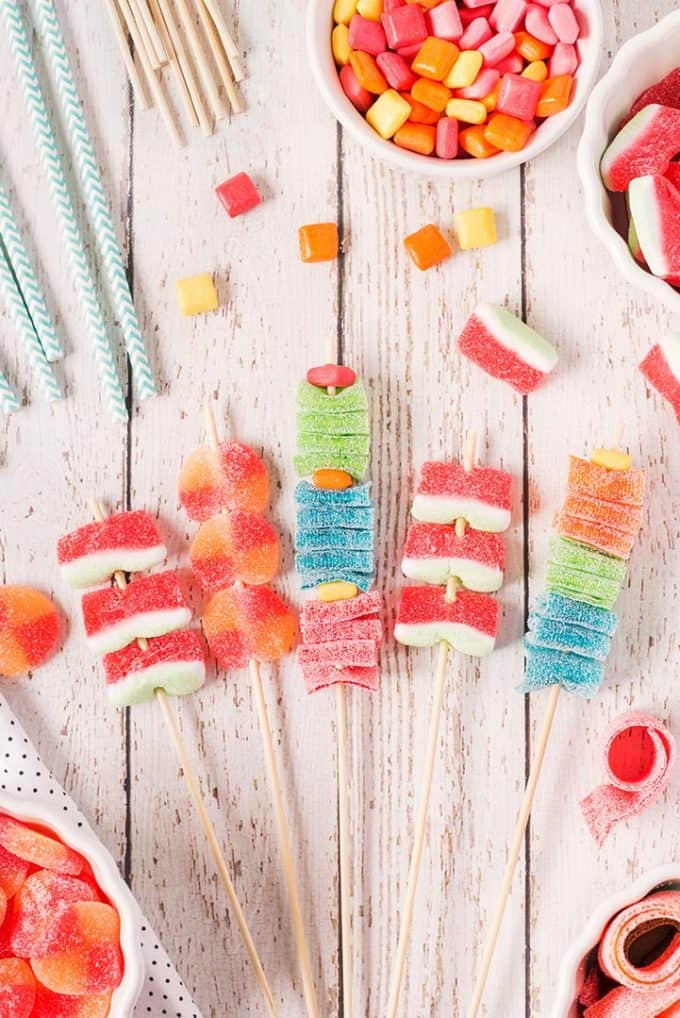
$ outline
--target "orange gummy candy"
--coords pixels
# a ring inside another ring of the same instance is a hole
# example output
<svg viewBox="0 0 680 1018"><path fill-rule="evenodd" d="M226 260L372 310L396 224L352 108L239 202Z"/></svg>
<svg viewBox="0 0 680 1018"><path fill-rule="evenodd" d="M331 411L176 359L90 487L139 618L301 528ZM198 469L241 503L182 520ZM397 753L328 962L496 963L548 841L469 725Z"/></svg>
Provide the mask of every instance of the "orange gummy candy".
<svg viewBox="0 0 680 1018"><path fill-rule="evenodd" d="M435 148L436 140L436 130L434 126L407 122L393 135L393 140L396 145L405 149L427 156L431 155Z"/></svg>
<svg viewBox="0 0 680 1018"><path fill-rule="evenodd" d="M120 921L117 911L108 904L96 902L79 902L68 906L55 917L48 936L48 953L41 957L31 959L31 966L38 981L54 993L78 996L91 994L98 995L112 991L121 983L123 972L123 963L120 945Z"/></svg>
<svg viewBox="0 0 680 1018"><path fill-rule="evenodd" d="M443 112L452 94L451 90L441 83L423 78L419 78L412 87L411 94L414 99L430 109L439 113Z"/></svg>
<svg viewBox="0 0 680 1018"><path fill-rule="evenodd" d="M575 456L570 456L568 482L570 491L582 492L606 501L618 502L625 505L642 507L644 501L645 485L645 475L643 470L633 470L627 471L611 470Z"/></svg>
<svg viewBox="0 0 680 1018"><path fill-rule="evenodd" d="M517 152L525 147L534 129L534 124L503 113L496 113L490 119L484 130L484 136L487 142L498 149L509 152Z"/></svg>
<svg viewBox="0 0 680 1018"><path fill-rule="evenodd" d="M417 101L408 93L399 93L411 106L411 113L409 117L409 122L430 125L436 124L439 119L440 114L429 108L422 103Z"/></svg>
<svg viewBox="0 0 680 1018"><path fill-rule="evenodd" d="M193 571L205 591L216 591L239 580L247 584L256 585L269 582L277 573L279 558L279 541L277 533L267 520L258 515L241 511L220 514L202 524L197 533L190 548L190 558Z"/></svg>
<svg viewBox="0 0 680 1018"><path fill-rule="evenodd" d="M536 110L536 116L540 118L546 118L563 111L570 105L574 77L570 75L562 75L554 78L549 78L544 82Z"/></svg>
<svg viewBox="0 0 680 1018"><path fill-rule="evenodd" d="M10 1018L29 1018L34 1012L36 989L36 984L34 976L27 962L16 958L5 958L0 961L0 1015Z"/></svg>
<svg viewBox="0 0 680 1018"><path fill-rule="evenodd" d="M625 533L603 524L581 519L562 513L557 516L556 525L557 534L571 540L588 546L613 557L621 559L628 559L631 553L634 542L634 535Z"/></svg>
<svg viewBox="0 0 680 1018"><path fill-rule="evenodd" d="M381 94L388 89L388 83L379 68L373 56L362 51L352 51L349 58L349 62L360 85L369 92L377 95Z"/></svg>
<svg viewBox="0 0 680 1018"><path fill-rule="evenodd" d="M448 75L460 53L458 47L453 43L430 35L422 45L411 65L411 70L417 75L429 79L440 82Z"/></svg>
<svg viewBox="0 0 680 1018"><path fill-rule="evenodd" d="M553 53L553 47L539 40L525 31L519 31L515 34L516 52L530 63L547 59Z"/></svg>
<svg viewBox="0 0 680 1018"><path fill-rule="evenodd" d="M494 155L500 150L488 142L485 136L485 127L482 125L478 125L467 128L459 133L459 144L462 149L475 158L483 159Z"/></svg>
<svg viewBox="0 0 680 1018"><path fill-rule="evenodd" d="M404 239L404 244L410 256L420 270L426 270L438 264L451 255L451 247L435 225L429 224Z"/></svg>
<svg viewBox="0 0 680 1018"><path fill-rule="evenodd" d="M34 830L6 816L0 816L0 845L8 852L40 868L74 876L79 875L83 869L83 860L80 855L57 840Z"/></svg>
<svg viewBox="0 0 680 1018"><path fill-rule="evenodd" d="M332 260L337 257L339 249L339 239L337 225L333 223L318 223L302 226L299 230L299 245L301 261L309 263Z"/></svg>

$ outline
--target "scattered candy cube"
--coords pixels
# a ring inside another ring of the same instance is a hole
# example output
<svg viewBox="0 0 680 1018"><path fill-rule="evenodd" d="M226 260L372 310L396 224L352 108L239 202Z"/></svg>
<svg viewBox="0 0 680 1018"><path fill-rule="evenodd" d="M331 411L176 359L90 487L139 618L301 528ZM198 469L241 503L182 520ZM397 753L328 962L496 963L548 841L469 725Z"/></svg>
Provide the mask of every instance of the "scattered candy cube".
<svg viewBox="0 0 680 1018"><path fill-rule="evenodd" d="M495 244L497 240L495 216L492 208L483 207L454 213L454 221L458 243L461 250L465 250L484 247Z"/></svg>
<svg viewBox="0 0 680 1018"><path fill-rule="evenodd" d="M404 244L408 253L418 268L422 271L426 270L440 263L451 255L452 251L450 246L437 227L432 224L428 224L404 239Z"/></svg>
<svg viewBox="0 0 680 1018"><path fill-rule="evenodd" d="M191 316L216 310L219 306L217 294L212 275L204 272L193 276L184 278L176 282L176 292L181 313L185 316Z"/></svg>
<svg viewBox="0 0 680 1018"><path fill-rule="evenodd" d="M303 262L309 263L333 260L337 257L339 250L339 238L337 225L331 222L305 225L299 228L299 243L300 257Z"/></svg>
<svg viewBox="0 0 680 1018"><path fill-rule="evenodd" d="M408 119L411 112L410 104L397 92L393 89L388 89L381 94L367 112L366 117L369 124L385 139L392 138ZM420 82L416 82L412 90L415 98L427 105L424 98L415 92ZM421 78L425 85L434 87L436 83L428 82Z"/></svg>
<svg viewBox="0 0 680 1018"><path fill-rule="evenodd" d="M241 172L225 181L216 188L217 196L230 217L234 218L256 207L262 200L250 176L246 172Z"/></svg>

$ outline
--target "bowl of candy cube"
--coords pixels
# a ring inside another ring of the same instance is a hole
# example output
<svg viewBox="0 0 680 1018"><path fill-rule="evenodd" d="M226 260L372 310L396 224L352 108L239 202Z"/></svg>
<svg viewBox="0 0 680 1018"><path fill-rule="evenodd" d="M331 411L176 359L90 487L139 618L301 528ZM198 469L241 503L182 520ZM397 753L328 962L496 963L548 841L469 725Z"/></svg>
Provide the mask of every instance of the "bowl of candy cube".
<svg viewBox="0 0 680 1018"><path fill-rule="evenodd" d="M596 79L602 53L603 21L600 0L421 0L309 0L307 29L308 51L314 77L329 108L346 130L375 156L403 170L452 179L491 177L532 159L558 139L577 118Z"/></svg>
<svg viewBox="0 0 680 1018"><path fill-rule="evenodd" d="M129 1018L139 997L144 979L144 968L137 935L137 905L107 852L88 831L71 826L64 818L37 803L0 792L0 1013L17 1018L68 1015L72 1018Z"/></svg>
<svg viewBox="0 0 680 1018"><path fill-rule="evenodd" d="M680 11L674 11L648 30L633 37L619 50L609 70L594 89L587 108L584 130L578 153L578 167L585 194L586 214L592 228L626 279L675 311L680 313L680 189L680 127Z"/></svg>
<svg viewBox="0 0 680 1018"><path fill-rule="evenodd" d="M674 1006L680 1002L680 866L673 864L651 870L622 892L610 898L598 907L581 935L567 952L561 970L551 1018L603 1018L607 1015L674 1015L680 1013Z"/></svg>

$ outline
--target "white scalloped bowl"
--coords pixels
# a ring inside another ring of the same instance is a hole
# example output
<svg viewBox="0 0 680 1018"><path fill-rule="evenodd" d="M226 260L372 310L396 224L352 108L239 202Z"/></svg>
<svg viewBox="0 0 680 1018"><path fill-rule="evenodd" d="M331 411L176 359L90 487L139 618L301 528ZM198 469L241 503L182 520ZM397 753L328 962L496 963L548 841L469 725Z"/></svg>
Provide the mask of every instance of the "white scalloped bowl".
<svg viewBox="0 0 680 1018"><path fill-rule="evenodd" d="M606 147L615 134L622 119L640 94L680 64L680 11L674 11L650 29L633 37L618 52L609 70L594 89L587 106L584 130L579 147L577 160L579 175L584 189L586 213L591 228L611 256L622 275L633 285L647 292L675 312L680 312L680 294L668 284L645 270L633 258L626 242L613 225L611 200L600 176L600 162Z"/></svg>
<svg viewBox="0 0 680 1018"><path fill-rule="evenodd" d="M141 993L145 975L144 963L138 937L138 906L108 852L87 828L79 829L63 816L39 803L23 799L5 792L0 792L0 811L18 820L53 831L67 846L84 856L91 866L98 884L105 895L116 909L120 918L120 940L124 963L123 981L113 993L109 1018L130 1018Z"/></svg>
<svg viewBox="0 0 680 1018"><path fill-rule="evenodd" d="M565 956L561 970L555 1002L550 1018L579 1018L578 997L583 985L588 958L593 950L598 944L605 929L611 919L623 909L646 897L652 892L662 886L676 885L680 887L680 864L670 864L652 870L640 877L632 886L605 901L594 913L585 929L570 948Z"/></svg>
<svg viewBox="0 0 680 1018"><path fill-rule="evenodd" d="M581 63L577 73L573 101L567 109L543 122L535 132L529 144L521 152L499 154L484 160L474 159L439 160L435 157L419 155L400 148L390 141L383 140L366 121L344 94L331 51L332 0L309 0L307 15L307 51L314 78L329 109L346 130L373 155L402 170L423 174L432 178L459 179L467 178L478 179L496 176L535 157L557 141L577 119L596 80L603 50L603 18L600 0L576 0L576 10L581 16L583 34L579 40Z"/></svg>

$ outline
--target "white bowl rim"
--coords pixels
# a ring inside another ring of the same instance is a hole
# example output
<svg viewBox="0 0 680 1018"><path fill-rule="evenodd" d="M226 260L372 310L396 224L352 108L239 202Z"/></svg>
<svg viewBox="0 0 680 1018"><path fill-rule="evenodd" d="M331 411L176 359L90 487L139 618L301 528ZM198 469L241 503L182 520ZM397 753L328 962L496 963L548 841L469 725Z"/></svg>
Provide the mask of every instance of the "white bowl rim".
<svg viewBox="0 0 680 1018"><path fill-rule="evenodd" d="M675 10L648 29L635 35L620 48L607 72L595 87L587 104L584 128L577 154L577 167L584 191L586 215L592 230L608 251L620 271L631 283L643 289L674 310L680 312L680 295L672 286L647 271L632 257L627 243L610 222L606 214L607 191L600 177L600 160L611 138L605 120L605 107L610 94L612 82L624 77L627 69L638 59L640 51L667 41L669 29L680 29L680 10Z"/></svg>
<svg viewBox="0 0 680 1018"><path fill-rule="evenodd" d="M316 83L328 107L336 118L351 135L377 158L401 169L433 178L458 179L479 179L493 177L521 165L542 153L562 136L576 120L587 100L598 74L603 54L604 22L601 0L578 0L582 5L588 5L588 50L593 53L592 63L581 65L576 78L577 87L573 102L567 109L551 118L549 124L542 124L528 145L519 152L501 154L485 160L442 160L409 152L380 138L344 96L339 100L329 82L324 60L317 44L317 35L322 18L330 52L329 22L332 0L308 0L306 27L308 57ZM334 79L338 81L337 72L331 58Z"/></svg>
<svg viewBox="0 0 680 1018"><path fill-rule="evenodd" d="M91 866L99 886L117 909L120 919L120 940L124 961L124 973L122 981L113 994L108 1018L129 1018L140 996L145 976L145 970L138 938L138 924L139 910L137 904L108 851L99 841L86 823L80 829L69 819L37 800L23 798L0 790L0 811L18 820L50 829L67 845L86 858Z"/></svg>
<svg viewBox="0 0 680 1018"><path fill-rule="evenodd" d="M605 926L621 910L648 896L659 885L674 882L680 883L680 863L662 865L646 872L623 890L611 896L596 909L585 927L567 951L561 966L555 1005L550 1018L567 1018L570 1009L574 1003L575 979L578 968L585 957L598 944Z"/></svg>

